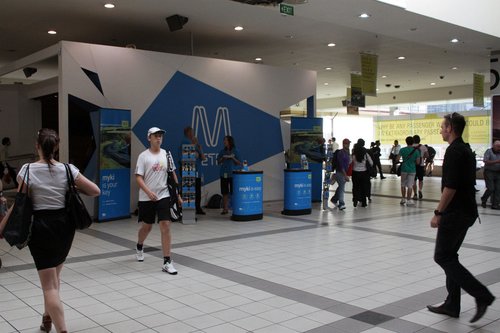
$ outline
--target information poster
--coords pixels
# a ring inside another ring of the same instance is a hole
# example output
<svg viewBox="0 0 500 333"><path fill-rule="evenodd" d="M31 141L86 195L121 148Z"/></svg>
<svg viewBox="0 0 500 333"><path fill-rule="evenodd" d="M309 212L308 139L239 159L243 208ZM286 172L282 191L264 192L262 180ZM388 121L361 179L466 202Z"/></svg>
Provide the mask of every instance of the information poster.
<svg viewBox="0 0 500 333"><path fill-rule="evenodd" d="M131 120L130 111L126 110L106 109L100 109L100 116L99 164L99 186L101 190L101 195L99 196L98 221L110 220L127 217L130 215L130 191L131 131L130 124Z"/></svg>
<svg viewBox="0 0 500 333"><path fill-rule="evenodd" d="M311 209L311 204L312 194L311 190L312 184L312 175L310 171L304 171L295 171L285 172L284 178L285 176L284 201L284 209L287 211L293 211Z"/></svg>
<svg viewBox="0 0 500 333"><path fill-rule="evenodd" d="M248 216L261 215L263 212L263 172L237 172L233 174L233 193L232 197L233 215L244 216Z"/></svg>

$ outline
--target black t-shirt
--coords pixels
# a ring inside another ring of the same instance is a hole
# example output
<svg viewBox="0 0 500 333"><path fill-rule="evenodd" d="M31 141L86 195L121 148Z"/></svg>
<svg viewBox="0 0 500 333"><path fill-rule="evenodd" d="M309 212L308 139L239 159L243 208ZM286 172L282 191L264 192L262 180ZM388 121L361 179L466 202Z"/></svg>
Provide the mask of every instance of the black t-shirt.
<svg viewBox="0 0 500 333"><path fill-rule="evenodd" d="M475 197L475 187L476 161L470 148L464 142L462 138L456 138L447 149L444 158L443 164L442 189L446 187L457 190L454 196L444 213L459 213L469 217L478 217L477 205Z"/></svg>

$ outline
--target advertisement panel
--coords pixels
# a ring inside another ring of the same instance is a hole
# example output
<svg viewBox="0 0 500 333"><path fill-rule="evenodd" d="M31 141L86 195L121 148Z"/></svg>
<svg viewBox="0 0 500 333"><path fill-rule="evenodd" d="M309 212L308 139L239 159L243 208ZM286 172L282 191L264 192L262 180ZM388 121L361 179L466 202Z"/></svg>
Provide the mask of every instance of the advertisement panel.
<svg viewBox="0 0 500 333"><path fill-rule="evenodd" d="M311 187L312 175L310 171L302 170L295 170L285 170L284 179L284 209L283 214L288 215L295 215L294 212L300 213L304 212L310 213L311 207Z"/></svg>
<svg viewBox="0 0 500 333"><path fill-rule="evenodd" d="M262 218L263 210L263 173L260 171L251 171L247 172L243 171L235 171L233 174L233 190L232 199L233 213L232 220L249 220Z"/></svg>
<svg viewBox="0 0 500 333"><path fill-rule="evenodd" d="M98 220L102 221L122 218L130 216L130 161L131 152L130 148L131 136L131 130L130 126L131 120L130 111L126 110L108 109L100 109L100 129L99 152L99 186L101 190L98 206Z"/></svg>

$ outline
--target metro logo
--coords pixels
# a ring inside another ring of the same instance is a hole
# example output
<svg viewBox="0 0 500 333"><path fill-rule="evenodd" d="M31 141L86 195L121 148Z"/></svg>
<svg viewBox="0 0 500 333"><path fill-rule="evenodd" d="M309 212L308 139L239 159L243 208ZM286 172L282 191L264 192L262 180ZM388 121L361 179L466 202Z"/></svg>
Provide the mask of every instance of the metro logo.
<svg viewBox="0 0 500 333"><path fill-rule="evenodd" d="M223 136L232 135L243 160L247 160L250 165L260 162L270 157L283 152L283 148L280 119L261 110L240 99L181 72L176 72L169 80L134 126L133 132L146 148L150 145L145 134L150 127L156 126L166 130L162 147L172 152L177 167L180 160L180 146L183 139L183 128L191 125L207 158L202 167L201 173L204 177L205 184L218 180L220 175L220 166L216 163L218 154L223 148ZM239 98L244 98L248 92L242 91Z"/></svg>
<svg viewBox="0 0 500 333"><path fill-rule="evenodd" d="M200 124L201 122L201 131L202 131L205 144L208 147L217 147L220 136L222 125L224 128L224 136L232 135L231 132L231 128L229 116L229 111L227 107L218 107L216 113L215 121L213 129L213 133L210 129L209 122L207 117L207 113L204 106L197 105L193 108L192 119L191 127L193 128L194 134L200 141L201 139L198 133L199 132Z"/></svg>

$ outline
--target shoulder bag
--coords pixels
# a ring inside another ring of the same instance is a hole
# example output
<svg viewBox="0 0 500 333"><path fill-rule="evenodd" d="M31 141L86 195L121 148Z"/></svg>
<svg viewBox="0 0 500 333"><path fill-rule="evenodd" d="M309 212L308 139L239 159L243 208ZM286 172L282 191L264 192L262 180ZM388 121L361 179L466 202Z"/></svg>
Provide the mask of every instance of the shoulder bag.
<svg viewBox="0 0 500 333"><path fill-rule="evenodd" d="M33 220L32 218L33 214L33 207L31 198L29 196L29 164L28 164L19 190L16 194L15 201L11 212L3 231L3 235L6 240L11 246L15 246L19 249L24 248L28 243L31 237L31 231Z"/></svg>
<svg viewBox="0 0 500 333"><path fill-rule="evenodd" d="M73 223L76 229L84 229L89 228L92 223L92 218L88 212L83 201L79 195L75 183L72 173L68 164L64 163L65 168L68 182L68 191L66 192L65 203L66 213L68 222Z"/></svg>
<svg viewBox="0 0 500 333"><path fill-rule="evenodd" d="M398 165L396 172L397 176L401 176L401 168L402 164L406 161L404 161ZM412 152L408 155L408 159L418 148L419 147L415 147Z"/></svg>
<svg viewBox="0 0 500 333"><path fill-rule="evenodd" d="M167 153L167 170L168 174L167 181L167 186L169 193L169 203L171 222L177 222L182 221L182 206L178 203L179 187L175 181L173 177L174 170L172 168L173 160L170 150Z"/></svg>

